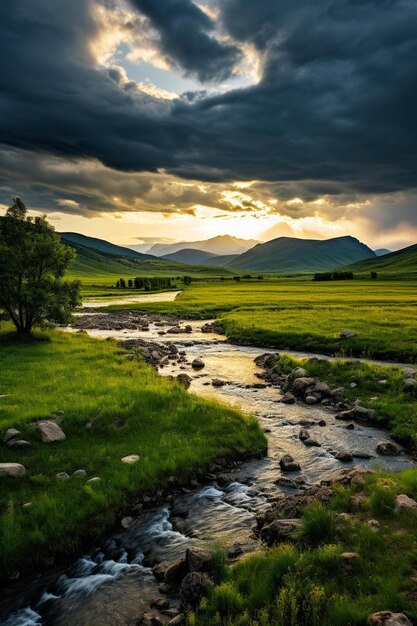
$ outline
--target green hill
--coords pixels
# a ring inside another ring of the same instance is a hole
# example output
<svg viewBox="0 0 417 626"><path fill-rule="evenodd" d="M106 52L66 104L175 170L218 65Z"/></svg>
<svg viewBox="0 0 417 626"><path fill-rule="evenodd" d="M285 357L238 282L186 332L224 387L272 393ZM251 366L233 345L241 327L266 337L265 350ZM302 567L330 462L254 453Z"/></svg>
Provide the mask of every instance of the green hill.
<svg viewBox="0 0 417 626"><path fill-rule="evenodd" d="M307 273L331 270L349 263L370 257L375 257L375 253L367 246L351 236L347 236L326 240L311 240L285 237L281 237L256 246L229 263L228 267L244 270L285 273L286 272Z"/></svg>
<svg viewBox="0 0 417 626"><path fill-rule="evenodd" d="M71 245L73 244L115 257L120 258L131 258L139 260L156 258L152 255L144 254L125 247L116 245L104 240L83 235L83 234L71 232L63 232L65 233L60 233L61 239L66 241L67 245Z"/></svg>
<svg viewBox="0 0 417 626"><path fill-rule="evenodd" d="M413 275L417 276L417 243L398 251L374 258L364 260L352 264L342 269L347 269L358 273L376 271L384 274Z"/></svg>
<svg viewBox="0 0 417 626"><path fill-rule="evenodd" d="M112 254L100 252L96 250L67 239L61 235L61 239L64 244L76 249L77 257L70 265L68 273L70 277L77 278L85 282L90 282L99 278L110 279L115 282L119 277L130 278L137 276L148 276L163 275L172 277L176 276L189 275L196 277L213 277L233 274L234 272L228 269L201 265L195 265L191 266L187 264L161 260L156 257L138 254L139 258L117 257Z"/></svg>

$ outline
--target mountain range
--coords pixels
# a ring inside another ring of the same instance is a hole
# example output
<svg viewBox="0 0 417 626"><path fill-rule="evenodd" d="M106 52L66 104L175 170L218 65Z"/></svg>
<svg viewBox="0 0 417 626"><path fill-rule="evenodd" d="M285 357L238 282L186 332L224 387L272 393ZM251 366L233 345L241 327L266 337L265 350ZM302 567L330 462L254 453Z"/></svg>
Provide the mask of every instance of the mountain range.
<svg viewBox="0 0 417 626"><path fill-rule="evenodd" d="M159 256L144 254L127 247L116 245L104 240L75 233L61 233L62 242L76 249L77 258L72 265L72 273L83 275L136 275L154 273L176 274L193 273L209 275L232 274L238 272L311 273L346 268L356 272L381 271L389 273L411 273L417 266L417 244L396 252L374 251L354 237L346 236L325 240L301 239L290 237L280 237L264 243L257 243L249 249L240 254L219 255L211 251L194 248L185 248ZM250 241L226 236L209 239L205 242L194 242L194 245L202 245L224 251L229 242L234 250L240 246L246 247ZM169 247L173 244L161 244L159 251L164 247ZM179 242L176 246L186 245Z"/></svg>
<svg viewBox="0 0 417 626"><path fill-rule="evenodd" d="M221 235L206 240L190 242L179 242L172 244L166 244L162 243L153 245L148 251L148 253L157 256L166 256L180 251L184 249L188 249L198 250L211 253L217 255L237 255L245 252L257 244L258 240L247 240L227 235Z"/></svg>

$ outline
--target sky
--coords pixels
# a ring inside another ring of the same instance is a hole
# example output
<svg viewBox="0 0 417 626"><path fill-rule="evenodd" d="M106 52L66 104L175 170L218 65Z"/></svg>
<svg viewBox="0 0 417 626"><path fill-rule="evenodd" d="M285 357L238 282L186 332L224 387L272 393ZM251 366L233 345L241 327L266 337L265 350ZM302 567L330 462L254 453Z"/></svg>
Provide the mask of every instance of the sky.
<svg viewBox="0 0 417 626"><path fill-rule="evenodd" d="M407 0L197 0L16 0L0 3L0 209L5 209L18 194L34 214L45 213L58 231L74 231L128 245L149 241L205 239L220 234L265 240L280 236L324 238L350 234L375 247L397 249L417 242L417 1Z"/></svg>

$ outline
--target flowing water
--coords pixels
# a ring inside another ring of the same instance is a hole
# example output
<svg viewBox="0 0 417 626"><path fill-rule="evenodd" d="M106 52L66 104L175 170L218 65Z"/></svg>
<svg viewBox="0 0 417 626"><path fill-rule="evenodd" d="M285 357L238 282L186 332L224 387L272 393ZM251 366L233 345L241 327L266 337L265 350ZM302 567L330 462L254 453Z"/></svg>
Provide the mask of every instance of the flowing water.
<svg viewBox="0 0 417 626"><path fill-rule="evenodd" d="M228 343L220 336L200 332L202 322L192 322L192 333L180 336L160 335L161 328L151 323L149 332L89 330L90 335L101 337L113 336L119 339L140 338L173 342L186 352L187 364L168 364L159 371L164 375L175 375L184 371L192 376L190 391L202 396L213 397L257 416L268 437L268 453L265 458L244 462L231 481L220 484L214 482L174 498L169 507L158 507L138 516L128 530L123 530L103 541L101 546L75 562L66 570L36 579L32 585L0 603L0 623L4 626L128 626L136 623L152 598L160 597L159 586L150 569L155 563L174 560L184 555L187 545L218 542L224 546L239 545L241 551L250 552L260 547L253 532L256 525L256 515L281 494L295 492L275 484L280 475L279 460L283 454L290 453L302 468L298 475L304 482L299 488L332 476L344 468L353 466L372 467L379 466L397 471L413 465L412 459L404 453L396 457L379 457L374 450L378 441L390 439L388 434L379 429L357 424L352 431L335 419L333 411L320 406L280 404L280 390L273 387L258 389L251 386L260 382L255 373L261 371L254 363L255 357L265 351L258 348L234 346ZM306 447L298 438L300 426L307 424L322 447ZM348 450L358 455L350 464L342 464L332 455L339 450ZM191 367L191 360L200 356L205 363L204 369L196 373ZM210 382L215 378L228 382L223 387L214 387ZM174 596L171 606L177 605Z"/></svg>
<svg viewBox="0 0 417 626"><path fill-rule="evenodd" d="M127 296L110 298L90 299L83 301L82 306L83 309L90 308L96 308L107 307L111 305L119 305L136 303L157 302L167 302L174 301L176 297L181 291L168 291L170 292L154 293L149 293L151 294L144 293L140 295Z"/></svg>

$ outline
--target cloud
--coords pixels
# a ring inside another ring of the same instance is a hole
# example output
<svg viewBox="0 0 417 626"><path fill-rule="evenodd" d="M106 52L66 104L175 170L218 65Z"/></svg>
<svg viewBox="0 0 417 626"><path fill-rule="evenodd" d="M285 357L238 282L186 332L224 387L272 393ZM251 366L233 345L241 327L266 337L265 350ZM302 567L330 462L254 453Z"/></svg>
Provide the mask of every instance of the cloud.
<svg viewBox="0 0 417 626"><path fill-rule="evenodd" d="M0 116L2 201L12 189L22 189L29 204L55 209L60 198L77 204L60 208L89 216L110 211L193 211L199 204L224 211L273 212L297 218L317 213L331 220L367 212L366 198L371 198L375 208L370 219L385 224L407 223L416 204L408 205L417 179L417 38L417 4L406 0L325 0L292 2L271 0L218 0L218 15L208 13L189 0L133 0L127 13L120 9L115 25L99 10L116 5L95 0L56 0L53 5L42 0L18 0L0 5L0 54L4 61L0 77ZM149 33L143 44L153 58L164 58L169 66L198 76L201 81L227 80L241 60L239 50L250 45L262 63L259 83L240 89L219 89L219 94L189 93L175 99L155 86L131 80L114 59L119 44L136 45L143 33ZM404 193L406 207L391 201L373 201L377 196L391 198ZM232 182L255 181L245 199L246 189L233 189ZM235 192L235 207L218 185ZM297 196L304 204L288 204Z"/></svg>
<svg viewBox="0 0 417 626"><path fill-rule="evenodd" d="M175 63L188 74L196 75L201 82L225 80L233 75L233 70L241 58L241 51L234 45L221 41L212 34L215 29L215 25L208 13L202 10L190 0L131 0L132 4L148 18L152 26L158 31L160 38L160 48L170 61Z"/></svg>

